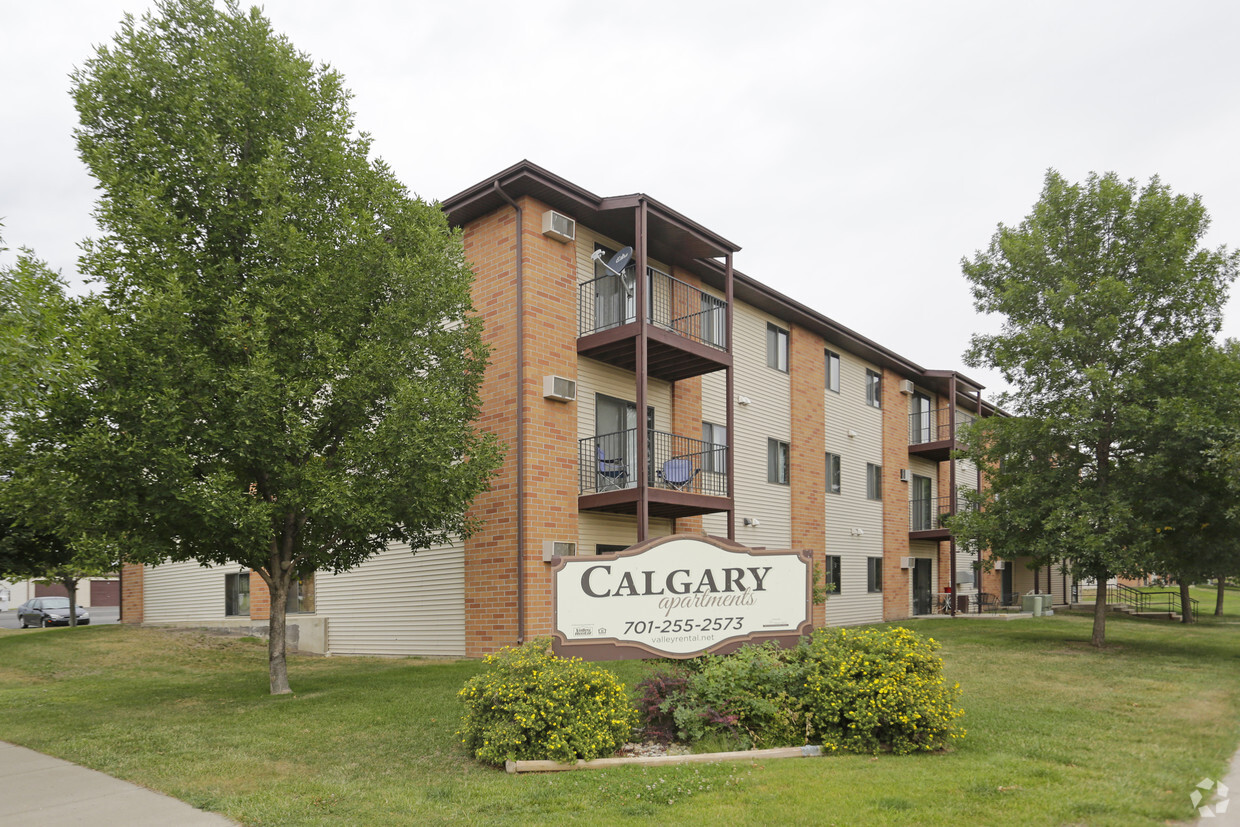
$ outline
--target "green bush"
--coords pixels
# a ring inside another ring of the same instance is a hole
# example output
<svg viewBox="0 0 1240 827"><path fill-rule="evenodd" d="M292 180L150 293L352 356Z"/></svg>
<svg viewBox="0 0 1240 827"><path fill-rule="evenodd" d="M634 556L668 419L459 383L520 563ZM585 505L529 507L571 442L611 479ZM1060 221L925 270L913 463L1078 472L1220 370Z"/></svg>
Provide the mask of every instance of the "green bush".
<svg viewBox="0 0 1240 827"><path fill-rule="evenodd" d="M963 713L952 705L960 690L945 685L936 643L907 629L821 629L794 648L785 650L771 644L745 646L729 656L706 656L652 676L638 685L639 707L647 732L659 734L674 728L677 738L692 743L710 742L741 747L764 747L819 743L826 749L873 753L885 749L899 754L940 748L965 733L954 724Z"/></svg>
<svg viewBox="0 0 1240 827"><path fill-rule="evenodd" d="M873 753L885 748L896 754L938 749L966 733L954 723L964 713L952 705L959 694L959 685L948 686L942 678L942 660L936 655L938 643L901 627L885 629L818 629L801 648L808 667L805 679L804 709L811 716L815 733L823 748Z"/></svg>
<svg viewBox="0 0 1240 827"><path fill-rule="evenodd" d="M548 759L564 762L610 755L626 741L638 719L624 687L611 672L591 666L577 658L563 659L550 652L549 639L543 638L518 647L509 647L485 658L485 670L468 681L457 696L466 706L458 736L477 760L498 765L508 760Z"/></svg>

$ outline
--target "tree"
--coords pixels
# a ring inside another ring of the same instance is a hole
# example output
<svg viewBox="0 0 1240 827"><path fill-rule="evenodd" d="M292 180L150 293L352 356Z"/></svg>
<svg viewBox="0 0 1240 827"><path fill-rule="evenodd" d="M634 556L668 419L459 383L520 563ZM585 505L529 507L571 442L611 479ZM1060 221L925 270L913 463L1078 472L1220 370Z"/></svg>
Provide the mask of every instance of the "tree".
<svg viewBox="0 0 1240 827"><path fill-rule="evenodd" d="M1134 490L1142 508L1138 515L1150 539L1154 570L1173 578L1180 586L1182 622L1193 622L1188 586L1195 582L1240 571L1240 510L1234 507L1240 496L1240 481L1227 458L1240 443L1240 410L1234 403L1234 392L1240 385L1240 356L1233 341L1223 347L1193 342L1167 351L1163 360L1138 380L1145 386L1141 394L1152 400L1144 429L1130 438L1142 458L1135 468Z"/></svg>
<svg viewBox="0 0 1240 827"><path fill-rule="evenodd" d="M31 529L19 519L0 512L0 577L11 580L34 580L59 584L66 589L70 603L69 626L77 627L77 585L83 579L115 572L118 565L108 546L82 538L75 542L67 542L57 534L42 534Z"/></svg>
<svg viewBox="0 0 1240 827"><path fill-rule="evenodd" d="M1040 200L1018 227L999 226L988 248L961 262L978 310L1005 318L1000 334L973 336L966 363L998 369L1015 391L999 400L1014 416L982 419L969 436L969 455L993 470L991 496L978 512L960 515L952 526L959 536L989 546L999 557L1031 556L1036 564L1059 563L1099 583L1091 642L1100 647L1105 642L1105 581L1112 575L1136 576L1149 569L1153 545L1141 519L1134 472L1141 459L1138 436L1147 426L1150 388L1141 382L1171 347L1206 340L1218 330L1227 287L1237 274L1237 254L1199 247L1209 221L1199 198L1174 194L1155 177L1143 189L1112 174L1090 176L1084 184L1070 184L1054 171L1047 172Z"/></svg>
<svg viewBox="0 0 1240 827"><path fill-rule="evenodd" d="M128 16L114 39L73 74L78 149L101 190L96 213L102 235L86 244L82 266L103 288L81 327L95 370L89 382L58 399L46 421L52 437L29 440L33 457L14 477L24 486L75 486L93 519L132 560L173 559L248 566L270 590L269 672L271 693L288 693L284 608L291 582L314 571L347 571L396 540L417 548L467 535L473 526L465 511L500 461L496 442L473 429L486 358L460 239L437 208L411 196L382 162L369 160L369 137L356 134L341 77L298 52L255 9L243 14L232 1L218 11L209 0L169 0L138 24Z"/></svg>

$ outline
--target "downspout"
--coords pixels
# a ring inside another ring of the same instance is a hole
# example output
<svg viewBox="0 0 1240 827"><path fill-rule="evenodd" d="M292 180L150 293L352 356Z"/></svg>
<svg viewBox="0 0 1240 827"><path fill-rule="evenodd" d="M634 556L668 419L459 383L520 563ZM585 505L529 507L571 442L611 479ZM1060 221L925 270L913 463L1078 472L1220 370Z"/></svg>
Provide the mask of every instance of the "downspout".
<svg viewBox="0 0 1240 827"><path fill-rule="evenodd" d="M524 370L523 265L523 209L501 188L498 180L493 183L494 191L499 195L514 209L516 218L516 348L517 376L516 391L516 465L517 487L516 515L517 527L516 531L517 607L517 645L523 644L525 640L524 551L525 546L524 447L525 424L524 407Z"/></svg>
<svg viewBox="0 0 1240 827"><path fill-rule="evenodd" d="M955 616L957 612L958 592L956 555L957 549L954 531L950 536L949 555L949 572L951 600L951 616ZM955 372L949 377L949 404L947 414L949 418L949 431L950 451L954 453L956 438L956 401L957 389ZM949 515L954 517L957 512L957 495L956 460L953 454L949 453L949 486L950 490Z"/></svg>

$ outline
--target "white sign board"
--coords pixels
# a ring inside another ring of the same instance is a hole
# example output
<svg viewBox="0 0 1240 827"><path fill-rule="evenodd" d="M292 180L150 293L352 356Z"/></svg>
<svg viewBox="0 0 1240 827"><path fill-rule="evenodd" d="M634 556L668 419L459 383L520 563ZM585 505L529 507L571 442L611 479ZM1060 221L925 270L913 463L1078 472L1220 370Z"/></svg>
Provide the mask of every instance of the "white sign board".
<svg viewBox="0 0 1240 827"><path fill-rule="evenodd" d="M714 538L689 535L677 535L652 541L619 553L558 559L553 582L556 649L594 659L662 656L685 658L750 641L795 638L810 631L811 565L807 554L791 551L755 551Z"/></svg>

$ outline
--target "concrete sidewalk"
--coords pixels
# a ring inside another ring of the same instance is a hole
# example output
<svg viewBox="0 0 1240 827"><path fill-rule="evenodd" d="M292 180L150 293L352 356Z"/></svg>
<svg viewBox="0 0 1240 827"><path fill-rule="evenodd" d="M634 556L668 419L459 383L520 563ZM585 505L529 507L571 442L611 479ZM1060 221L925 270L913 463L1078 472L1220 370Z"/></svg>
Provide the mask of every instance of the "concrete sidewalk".
<svg viewBox="0 0 1240 827"><path fill-rule="evenodd" d="M54 826L67 825L157 827L172 825L188 827L222 827L236 823L220 815L199 810L184 802L63 760L0 741L0 798L6 821L11 819L13 823Z"/></svg>

